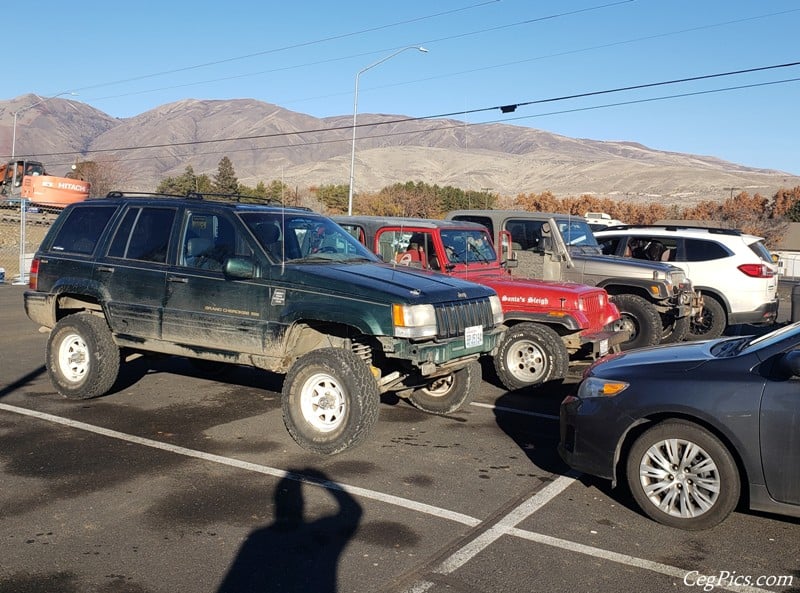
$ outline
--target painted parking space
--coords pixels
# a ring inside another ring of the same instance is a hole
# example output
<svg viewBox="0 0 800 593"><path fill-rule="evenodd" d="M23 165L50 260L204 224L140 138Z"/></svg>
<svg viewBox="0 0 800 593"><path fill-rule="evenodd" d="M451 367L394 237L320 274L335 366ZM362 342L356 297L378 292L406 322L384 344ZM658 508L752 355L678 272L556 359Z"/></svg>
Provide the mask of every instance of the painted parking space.
<svg viewBox="0 0 800 593"><path fill-rule="evenodd" d="M693 571L714 576L725 570L748 576L797 574L800 537L797 521L740 512L713 531L689 534L657 526L627 505L625 499L602 484L569 475L555 453L558 392L535 397L504 392L487 381L477 402L449 418L426 416L402 402L384 401L375 433L363 447L329 459L313 456L296 447L282 427L278 396L280 377L237 369L224 383L195 377L184 360L130 361L119 389L104 398L74 403L56 396L41 371L43 337L20 323L23 341L2 341L4 353L26 354L17 369L3 368L0 404L0 463L3 513L0 574L5 584L58 583L64 592L128 586L131 591L224 591L247 582L245 569L276 558L298 568L285 574L261 569L256 585L285 578L288 592L313 583L321 591L568 591L578 585L620 591L695 589L683 579ZM282 551L275 534L280 528L282 492L304 500L302 531L315 535L330 527L348 536L335 542L339 552L318 565ZM335 584L314 570L336 574ZM777 586L760 589L780 592L790 588Z"/></svg>

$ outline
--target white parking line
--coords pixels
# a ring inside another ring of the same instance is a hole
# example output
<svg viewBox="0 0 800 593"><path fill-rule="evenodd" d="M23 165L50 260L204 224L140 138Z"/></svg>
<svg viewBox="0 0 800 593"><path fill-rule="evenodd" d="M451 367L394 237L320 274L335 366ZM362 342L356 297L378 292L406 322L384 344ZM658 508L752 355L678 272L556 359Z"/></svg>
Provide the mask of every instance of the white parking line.
<svg viewBox="0 0 800 593"><path fill-rule="evenodd" d="M475 528L481 524L481 520L463 514L407 499L359 487L340 484L332 481L315 480L283 470L190 449L124 433L50 414L1 403L0 410L29 417L168 452L280 478L288 477L309 484L347 492L354 495L437 517ZM515 526L534 513L573 483L577 474L570 474L560 477L516 508L486 531L482 533L439 565L433 572L441 574L448 574L456 570L504 534L534 542L579 553L624 565L651 571L682 579L687 574L687 570L557 538L520 529ZM718 584L716 588L742 593L774 593L760 588ZM406 593L423 593L435 584L421 580Z"/></svg>

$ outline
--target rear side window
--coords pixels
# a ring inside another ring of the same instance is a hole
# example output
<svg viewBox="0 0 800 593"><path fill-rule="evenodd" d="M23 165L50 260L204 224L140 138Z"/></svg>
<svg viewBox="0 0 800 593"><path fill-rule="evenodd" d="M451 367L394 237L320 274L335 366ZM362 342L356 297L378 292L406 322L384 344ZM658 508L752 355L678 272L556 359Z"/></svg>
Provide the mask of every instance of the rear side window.
<svg viewBox="0 0 800 593"><path fill-rule="evenodd" d="M725 258L734 255L727 248L717 242L698 239L685 239L685 245L686 261L707 261Z"/></svg>
<svg viewBox="0 0 800 593"><path fill-rule="evenodd" d="M763 261L771 263L773 262L772 255L766 247L761 241L756 241L749 244L749 248Z"/></svg>
<svg viewBox="0 0 800 593"><path fill-rule="evenodd" d="M93 206L76 208L69 212L66 219L59 229L50 249L54 251L87 255L92 254L109 221L116 210L114 206Z"/></svg>
<svg viewBox="0 0 800 593"><path fill-rule="evenodd" d="M122 222L118 228L108 253L112 257L159 263L165 263L171 230L175 216L175 210L168 208L135 207L128 210Z"/></svg>

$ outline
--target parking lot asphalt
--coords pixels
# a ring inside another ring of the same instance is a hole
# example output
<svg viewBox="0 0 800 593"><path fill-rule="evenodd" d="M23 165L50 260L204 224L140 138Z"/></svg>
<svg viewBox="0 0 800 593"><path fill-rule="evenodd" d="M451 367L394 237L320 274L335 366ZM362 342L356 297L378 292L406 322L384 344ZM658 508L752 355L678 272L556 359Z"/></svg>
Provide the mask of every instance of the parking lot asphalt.
<svg viewBox="0 0 800 593"><path fill-rule="evenodd" d="M598 590L607 591L800 591L800 521L739 510L717 528L703 532L680 532L644 518L622 488L570 472L556 455L558 407L571 383L528 393L506 392L487 373L479 396L468 408L447 418L427 415L404 403L385 398L376 430L365 445L332 457L315 456L297 447L283 428L279 401L282 376L238 367L220 381L198 376L184 359L139 357L128 360L111 394L93 400L69 401L54 393L43 366L46 337L23 313L22 287L1 285L0 296L0 474L0 592L116 593L197 592L497 592Z"/></svg>

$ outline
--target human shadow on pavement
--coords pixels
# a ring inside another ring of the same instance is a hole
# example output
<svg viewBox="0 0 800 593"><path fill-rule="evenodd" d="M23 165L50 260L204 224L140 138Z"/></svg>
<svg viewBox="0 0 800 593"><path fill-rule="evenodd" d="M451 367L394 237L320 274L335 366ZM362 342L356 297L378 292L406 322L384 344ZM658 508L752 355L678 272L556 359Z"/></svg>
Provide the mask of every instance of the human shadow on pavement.
<svg viewBox="0 0 800 593"><path fill-rule="evenodd" d="M274 496L275 519L273 523L252 532L242 546L216 593L263 593L267 592L294 593L335 593L337 589L337 568L340 555L357 530L362 514L362 508L352 496L318 470L308 468L300 470L292 470L277 484ZM304 484L318 485L326 489L338 504L338 512L308 521L304 518L305 504L302 488Z"/></svg>

